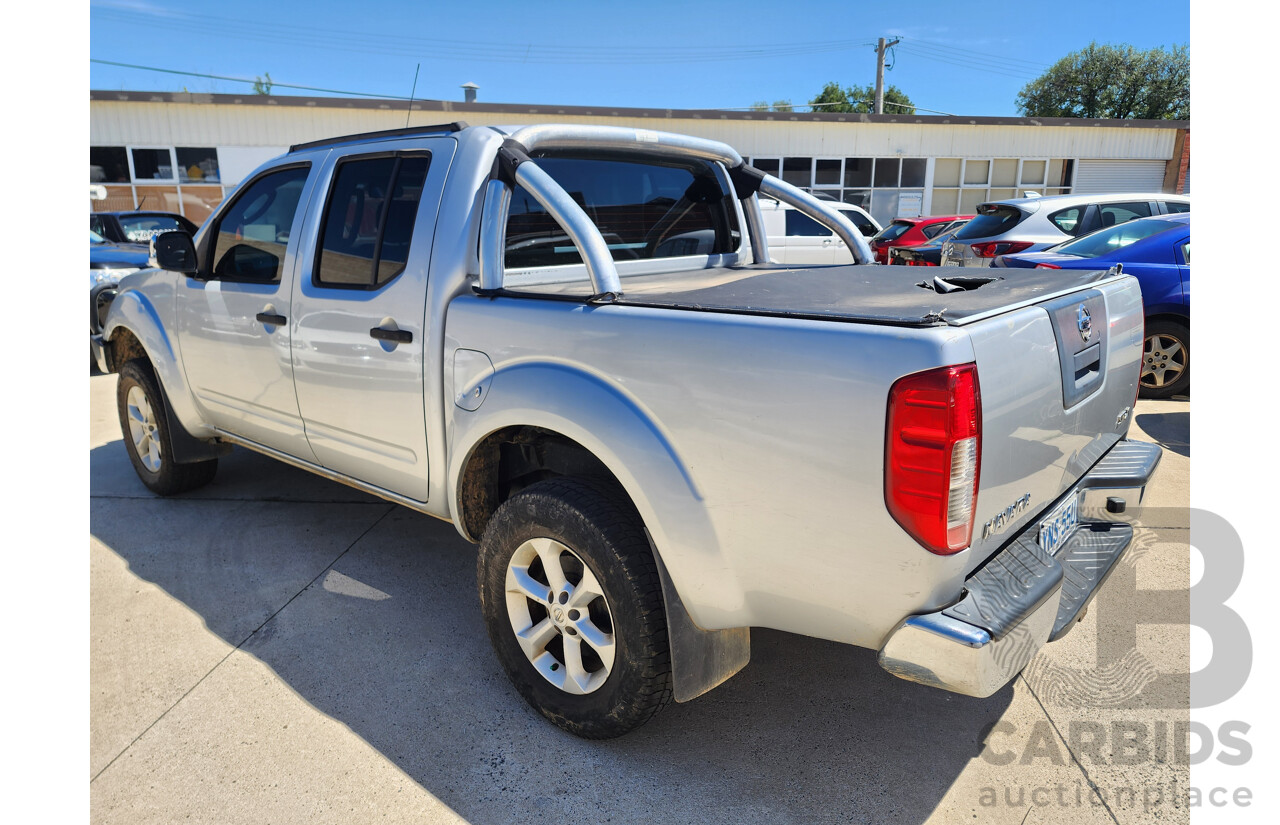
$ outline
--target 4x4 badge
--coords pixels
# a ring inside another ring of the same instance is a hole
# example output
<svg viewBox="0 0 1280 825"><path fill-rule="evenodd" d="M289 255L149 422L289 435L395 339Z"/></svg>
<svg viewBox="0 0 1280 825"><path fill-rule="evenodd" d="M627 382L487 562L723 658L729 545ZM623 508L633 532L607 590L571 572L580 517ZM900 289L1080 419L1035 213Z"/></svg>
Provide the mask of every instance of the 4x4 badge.
<svg viewBox="0 0 1280 825"><path fill-rule="evenodd" d="M1077 311L1077 324L1082 340L1087 342L1090 338L1092 333L1091 320L1091 316L1085 304L1081 304Z"/></svg>

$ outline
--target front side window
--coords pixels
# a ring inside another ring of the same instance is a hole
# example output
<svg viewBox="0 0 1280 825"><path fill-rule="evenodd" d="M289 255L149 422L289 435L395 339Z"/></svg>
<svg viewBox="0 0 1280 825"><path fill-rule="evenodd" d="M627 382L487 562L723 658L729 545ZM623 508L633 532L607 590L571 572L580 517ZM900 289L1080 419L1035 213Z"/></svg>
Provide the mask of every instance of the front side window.
<svg viewBox="0 0 1280 825"><path fill-rule="evenodd" d="M852 210L841 210L842 214L850 220L860 231L864 236L869 237L873 236L879 231L867 216L860 212Z"/></svg>
<svg viewBox="0 0 1280 825"><path fill-rule="evenodd" d="M1181 202L1165 202L1165 206L1168 213L1173 214L1190 212L1190 204Z"/></svg>
<svg viewBox="0 0 1280 825"><path fill-rule="evenodd" d="M289 168L266 174L242 187L235 200L218 219L213 246L214 251L211 275L219 279L270 282L279 282L292 224L309 171L308 165Z"/></svg>
<svg viewBox="0 0 1280 825"><path fill-rule="evenodd" d="M724 176L714 164L702 161L663 161L641 162L602 156L582 157L543 157L535 163L559 184L586 212L600 231L615 261L733 253L740 246L740 232L734 200ZM505 266L509 269L576 264L583 262L574 244L564 230L523 187L516 186L512 194L506 233Z"/></svg>
<svg viewBox="0 0 1280 825"><path fill-rule="evenodd" d="M395 155L345 161L338 165L321 232L322 241L315 280L318 285L351 288L376 288L392 280L404 270L429 160L426 155Z"/></svg>

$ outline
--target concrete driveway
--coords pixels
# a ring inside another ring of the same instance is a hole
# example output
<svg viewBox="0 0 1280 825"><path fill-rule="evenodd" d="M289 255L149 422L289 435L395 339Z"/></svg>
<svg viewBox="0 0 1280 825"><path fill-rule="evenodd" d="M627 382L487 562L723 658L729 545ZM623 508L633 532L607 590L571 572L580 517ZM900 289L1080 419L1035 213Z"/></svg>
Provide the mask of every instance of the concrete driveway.
<svg viewBox="0 0 1280 825"><path fill-rule="evenodd" d="M729 823L1186 822L1187 767L1171 746L1176 721L1186 721L1187 626L1138 625L1145 601L1122 596L1135 590L1174 590L1173 611L1186 610L1189 401L1141 402L1135 424L1167 446L1137 549L1116 576L1119 598L1101 598L1076 630L1041 653L1025 677L985 701L961 697L893 679L877 666L873 652L773 631L754 630L752 663L724 686L689 704L673 705L638 732L606 743L579 741L544 721L513 692L489 648L475 593L475 551L450 526L240 449L223 460L213 485L180 498L157 499L137 481L121 443L115 407L115 375L90 379L91 553L91 810L94 823L213 822Z"/></svg>

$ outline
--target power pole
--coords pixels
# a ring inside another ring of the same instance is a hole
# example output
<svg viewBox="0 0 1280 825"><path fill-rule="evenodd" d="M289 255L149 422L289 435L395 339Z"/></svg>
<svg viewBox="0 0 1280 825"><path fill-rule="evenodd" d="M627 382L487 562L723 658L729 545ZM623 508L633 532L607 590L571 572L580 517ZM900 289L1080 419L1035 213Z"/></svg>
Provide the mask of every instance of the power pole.
<svg viewBox="0 0 1280 825"><path fill-rule="evenodd" d="M886 44L885 38L881 37L878 41L877 52L877 67L874 104L874 114L883 114L884 73L885 69L885 54L888 48L898 44L900 40L896 39Z"/></svg>

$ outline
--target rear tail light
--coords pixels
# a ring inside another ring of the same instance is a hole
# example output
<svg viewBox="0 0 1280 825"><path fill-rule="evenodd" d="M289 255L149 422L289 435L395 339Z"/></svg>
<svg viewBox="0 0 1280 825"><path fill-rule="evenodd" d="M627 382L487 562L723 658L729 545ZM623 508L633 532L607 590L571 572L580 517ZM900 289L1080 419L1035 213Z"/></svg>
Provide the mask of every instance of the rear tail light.
<svg viewBox="0 0 1280 825"><path fill-rule="evenodd" d="M1035 266L1035 269L1041 269L1058 270L1062 268L1057 265L1044 263L1040 263Z"/></svg>
<svg viewBox="0 0 1280 825"><path fill-rule="evenodd" d="M913 266L936 266L938 265L930 261L920 260L909 260L906 265Z"/></svg>
<svg viewBox="0 0 1280 825"><path fill-rule="evenodd" d="M988 242L971 245L971 249L978 258L993 258L999 255L1012 254L1023 251L1032 246L1034 242L1016 242L1005 241L1001 242Z"/></svg>
<svg viewBox="0 0 1280 825"><path fill-rule="evenodd" d="M926 371L904 377L894 384L889 394L886 441L885 492L887 508L896 521L925 548L939 555L950 555L969 546L972 535L981 457L981 405L976 364L971 363Z"/></svg>

